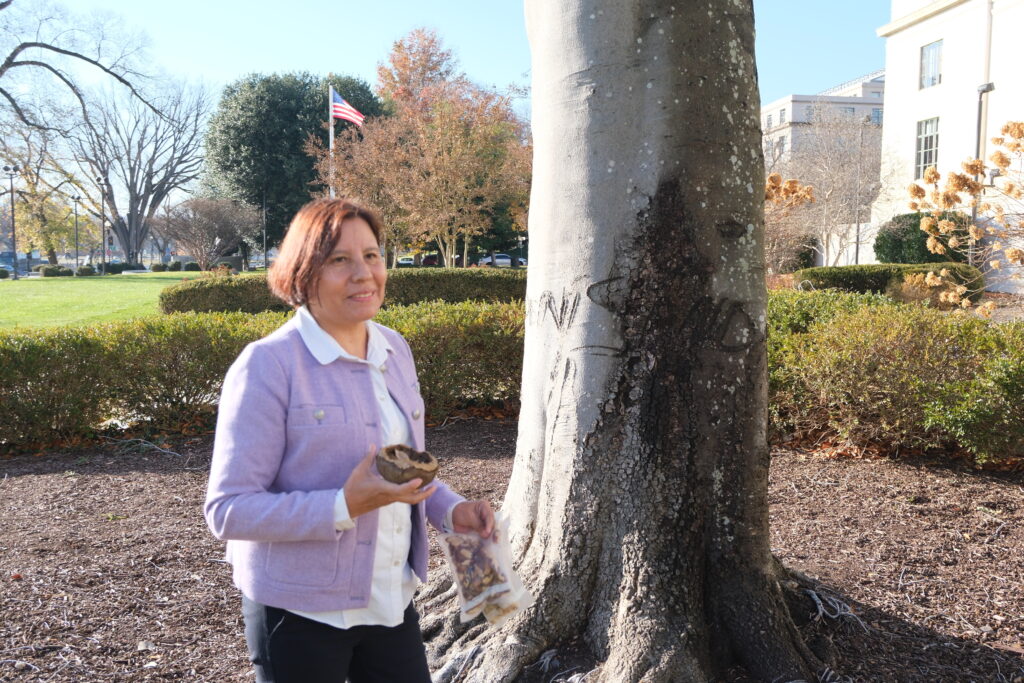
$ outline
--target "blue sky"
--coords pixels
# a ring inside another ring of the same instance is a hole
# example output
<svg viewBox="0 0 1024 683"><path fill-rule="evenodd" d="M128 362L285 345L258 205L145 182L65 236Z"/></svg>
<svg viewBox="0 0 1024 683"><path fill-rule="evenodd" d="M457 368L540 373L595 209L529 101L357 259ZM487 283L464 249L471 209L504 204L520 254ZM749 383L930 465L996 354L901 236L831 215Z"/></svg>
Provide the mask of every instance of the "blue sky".
<svg viewBox="0 0 1024 683"><path fill-rule="evenodd" d="M106 11L121 16L127 25L148 34L151 58L169 73L202 80L217 90L244 74L303 70L315 73L333 72L357 76L374 85L376 64L385 58L395 40L419 25L435 28L457 55L464 71L474 80L485 85L529 84L530 60L521 0L295 0L279 3L232 0L177 0L168 3L139 0L71 0L69 7L76 12ZM877 38L874 30L889 20L890 0L754 0L758 32L757 55L762 98L765 103L791 93L812 94L884 66L884 40Z"/></svg>

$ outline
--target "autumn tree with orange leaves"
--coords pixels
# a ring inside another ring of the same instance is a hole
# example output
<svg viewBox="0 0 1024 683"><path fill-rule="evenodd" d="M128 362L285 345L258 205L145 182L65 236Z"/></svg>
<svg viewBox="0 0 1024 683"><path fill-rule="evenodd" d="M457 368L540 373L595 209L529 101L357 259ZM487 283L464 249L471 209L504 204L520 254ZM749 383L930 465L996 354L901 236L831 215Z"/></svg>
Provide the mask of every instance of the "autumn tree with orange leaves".
<svg viewBox="0 0 1024 683"><path fill-rule="evenodd" d="M452 265L459 244L465 253L473 239L489 230L497 210L523 215L529 189L530 149L525 126L512 111L512 96L476 86L459 73L451 51L444 49L435 32L418 29L396 42L387 62L378 68L378 92L392 110L392 115L367 120L359 130L349 129L336 138L333 165L326 149L314 147L321 179L333 186L338 194L360 199L378 211L386 224L385 240L392 260L398 250L436 244L445 265Z"/></svg>

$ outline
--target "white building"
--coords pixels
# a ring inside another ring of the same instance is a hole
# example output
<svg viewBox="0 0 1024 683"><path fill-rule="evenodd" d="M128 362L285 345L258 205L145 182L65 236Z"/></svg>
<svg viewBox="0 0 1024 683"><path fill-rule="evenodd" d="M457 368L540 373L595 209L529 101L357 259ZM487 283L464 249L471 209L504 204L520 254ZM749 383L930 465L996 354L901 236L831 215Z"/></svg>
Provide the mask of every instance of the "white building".
<svg viewBox="0 0 1024 683"><path fill-rule="evenodd" d="M882 181L890 190L873 206L872 220L877 224L908 210L904 189L931 165L942 173L961 170L961 162L976 156L976 145L985 160L993 150L990 141L1009 120L1024 120L1024 74L1019 69L1016 43L1024 29L1024 0L892 0L891 22L878 29L878 35L886 39L886 120L883 130Z"/></svg>
<svg viewBox="0 0 1024 683"><path fill-rule="evenodd" d="M762 104L761 113L765 158L770 169L777 162L785 161L793 150L799 148L801 137L806 136L813 123L812 119L816 108L827 108L859 120L868 119L876 125L881 125L883 121L886 76L883 69L847 82L814 95L788 95L767 104Z"/></svg>

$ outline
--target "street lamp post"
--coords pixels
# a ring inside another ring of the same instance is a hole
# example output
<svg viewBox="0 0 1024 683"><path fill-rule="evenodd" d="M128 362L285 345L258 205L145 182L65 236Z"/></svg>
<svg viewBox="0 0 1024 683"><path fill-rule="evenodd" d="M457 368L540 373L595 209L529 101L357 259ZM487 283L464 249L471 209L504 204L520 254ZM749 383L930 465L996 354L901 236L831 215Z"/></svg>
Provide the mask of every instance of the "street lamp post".
<svg viewBox="0 0 1024 683"><path fill-rule="evenodd" d="M76 272L79 267L79 234L78 211L78 205L81 197L77 195L71 198L74 203L75 229L75 250Z"/></svg>
<svg viewBox="0 0 1024 683"><path fill-rule="evenodd" d="M994 83L990 82L978 86L978 96L977 113L975 159L979 159L981 155L981 133L983 114L984 95L991 92L995 89ZM975 258L974 242L969 243L968 256L968 263L974 266ZM977 225L977 205L980 197L973 203L971 215L972 225ZM978 175L976 174L973 179L978 182Z"/></svg>
<svg viewBox="0 0 1024 683"><path fill-rule="evenodd" d="M862 165L863 153L863 141L864 129L871 121L870 116L865 116L859 127L859 138L857 164L857 186L855 202L855 221L856 225L854 261L855 265L859 265L859 251L861 240L861 224L860 217L862 197L862 179L863 169Z"/></svg>
<svg viewBox="0 0 1024 683"><path fill-rule="evenodd" d="M104 185L102 177L98 176L95 179L100 188L101 194L101 212L100 216L101 224L101 275L107 275L106 260L106 254L107 246L105 228L105 200Z"/></svg>
<svg viewBox="0 0 1024 683"><path fill-rule="evenodd" d="M9 178L9 184L11 199L10 203L11 209L11 235L13 255L13 279L18 279L18 254L16 242L15 215L15 202L13 184L13 180L20 170L19 166L15 164L13 165L6 165L2 168Z"/></svg>

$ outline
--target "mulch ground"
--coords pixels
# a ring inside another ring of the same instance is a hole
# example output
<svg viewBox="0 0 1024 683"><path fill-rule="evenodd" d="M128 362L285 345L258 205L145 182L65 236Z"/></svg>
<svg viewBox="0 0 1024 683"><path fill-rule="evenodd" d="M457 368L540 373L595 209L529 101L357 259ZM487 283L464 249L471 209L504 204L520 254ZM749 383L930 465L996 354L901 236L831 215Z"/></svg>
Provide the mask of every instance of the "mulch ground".
<svg viewBox="0 0 1024 683"><path fill-rule="evenodd" d="M175 442L172 454L138 450L132 444L0 461L0 681L252 681L245 654L238 596L222 558L222 546L210 536L200 515L211 441L208 437ZM929 462L829 457L825 453L778 450L773 461L770 490L773 548L785 564L819 581L823 608L833 616L850 608L848 616L824 617L807 628L817 647L833 647L836 671L856 681L1024 681L1024 473L980 473ZM460 420L428 431L428 448L441 456L446 480L465 495L501 501L511 467L517 426L513 421Z"/></svg>

